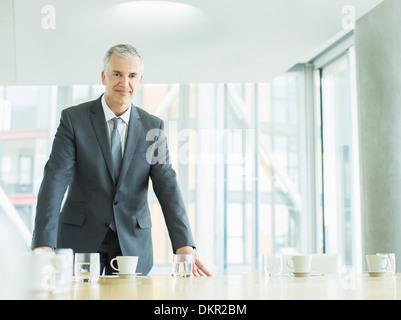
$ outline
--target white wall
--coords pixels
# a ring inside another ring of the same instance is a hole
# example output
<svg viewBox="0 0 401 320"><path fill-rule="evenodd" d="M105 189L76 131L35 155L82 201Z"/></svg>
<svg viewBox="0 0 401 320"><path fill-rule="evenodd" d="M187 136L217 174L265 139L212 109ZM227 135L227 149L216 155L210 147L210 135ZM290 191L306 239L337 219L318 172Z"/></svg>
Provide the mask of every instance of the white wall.
<svg viewBox="0 0 401 320"><path fill-rule="evenodd" d="M401 9L401 0L386 0L358 22L355 34L358 89L361 177L361 195L362 223L364 254L374 254L380 252L395 252L398 264L401 264L401 195L401 154L400 150L401 128L401 23L400 15Z"/></svg>

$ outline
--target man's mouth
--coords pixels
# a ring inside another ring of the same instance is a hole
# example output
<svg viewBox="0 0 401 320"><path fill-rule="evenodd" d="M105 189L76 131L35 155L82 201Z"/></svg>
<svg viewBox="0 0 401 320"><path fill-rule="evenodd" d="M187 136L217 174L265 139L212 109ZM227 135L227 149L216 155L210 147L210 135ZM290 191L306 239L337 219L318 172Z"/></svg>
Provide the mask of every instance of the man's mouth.
<svg viewBox="0 0 401 320"><path fill-rule="evenodd" d="M132 92L131 91L121 90L117 90L115 91L121 95L128 95Z"/></svg>

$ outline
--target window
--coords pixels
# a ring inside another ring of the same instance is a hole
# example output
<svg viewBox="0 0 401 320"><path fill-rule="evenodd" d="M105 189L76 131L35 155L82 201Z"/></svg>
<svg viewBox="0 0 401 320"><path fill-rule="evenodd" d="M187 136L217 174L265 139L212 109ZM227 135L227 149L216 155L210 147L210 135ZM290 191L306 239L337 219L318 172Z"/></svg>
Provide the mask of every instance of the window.
<svg viewBox="0 0 401 320"><path fill-rule="evenodd" d="M177 174L199 250L204 260L216 267L218 271L233 272L257 269L261 253L307 252L307 230L301 226L306 224L308 210L302 207L301 187L306 153L302 148L305 139L304 126L299 115L303 113L303 72L292 72L275 79L272 83L258 84L221 84L144 86L136 102L164 119L172 161ZM170 265L170 245L155 195L150 197L154 226L154 242L159 244L155 250L155 263Z"/></svg>
<svg viewBox="0 0 401 320"><path fill-rule="evenodd" d="M262 254L273 253L281 254L311 252L310 237L317 232L309 221L321 219L320 213L309 210L307 194L315 191L308 186L307 180L311 170L305 146L307 141L305 95L305 75L302 67L279 76L269 83L207 84L144 84L132 102L164 120L173 167L176 171L191 225L202 259L215 272L249 272L258 268ZM37 194L59 119L60 109L98 98L105 90L101 85L69 87L0 87L0 195L7 195L8 203L2 203L0 212L17 215L24 232L32 232ZM355 189L353 168L356 162L353 125L355 117L352 101L352 83L350 59L347 55L322 68L322 101L324 197L324 216L325 246L317 244L317 252L341 252L347 264L354 263L356 223L353 199ZM171 248L160 206L150 186L149 198L153 227L155 272L171 265Z"/></svg>
<svg viewBox="0 0 401 320"><path fill-rule="evenodd" d="M37 190L38 190L42 176L44 165L49 153L49 133L51 112L55 107L54 99L57 93L55 87L42 86L36 87L13 87L0 87L0 193L8 195L2 203L3 211L14 215L19 222L18 227L23 234L32 232Z"/></svg>
<svg viewBox="0 0 401 320"><path fill-rule="evenodd" d="M346 52L346 53L323 67L321 73L322 103L322 119L323 159L324 215L325 243L327 253L339 253L343 265L360 267L361 237L360 225L359 188L358 129L355 78L354 47Z"/></svg>

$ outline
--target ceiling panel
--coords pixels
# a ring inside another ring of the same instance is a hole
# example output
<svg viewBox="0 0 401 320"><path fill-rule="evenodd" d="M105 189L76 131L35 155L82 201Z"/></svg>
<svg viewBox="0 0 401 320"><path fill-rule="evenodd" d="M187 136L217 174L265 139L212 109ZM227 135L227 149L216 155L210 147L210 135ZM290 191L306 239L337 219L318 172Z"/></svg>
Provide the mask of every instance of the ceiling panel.
<svg viewBox="0 0 401 320"><path fill-rule="evenodd" d="M265 82L287 70L296 63L303 62L344 31L342 22L346 15L342 10L350 4L359 18L383 0L248 0L244 1L230 0L144 1L92 0L14 0L15 8L16 50L18 81L22 84L81 84L100 83L103 55L110 46L119 43L130 43L137 47L145 58L145 72L144 81L148 83L199 83L222 82ZM53 7L55 20L53 26L50 20L52 13L45 8L49 5Z"/></svg>

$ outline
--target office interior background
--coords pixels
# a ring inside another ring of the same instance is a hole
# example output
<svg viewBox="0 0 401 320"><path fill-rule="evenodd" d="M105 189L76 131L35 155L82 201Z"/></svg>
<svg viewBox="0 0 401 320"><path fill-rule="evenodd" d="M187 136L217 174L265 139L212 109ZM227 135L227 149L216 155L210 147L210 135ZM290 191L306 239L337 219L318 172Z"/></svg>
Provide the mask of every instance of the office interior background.
<svg viewBox="0 0 401 320"><path fill-rule="evenodd" d="M379 252L394 252L401 258L401 196L401 155L399 150L401 98L401 20L401 0L219 0L133 1L111 0L0 0L0 248L7 250L28 250L35 216L36 197L62 109L88 100L97 99L104 91L101 81L102 58L108 48L119 43L129 43L138 48L144 58L145 70L142 86L133 103L162 118L165 122L170 151L197 244L198 253L211 270L218 273L253 272L260 270L262 254L313 253L338 253L340 267L349 266L361 271L365 268L364 255ZM155 273L170 265L172 253L161 210L150 186L149 197L153 228Z"/></svg>

